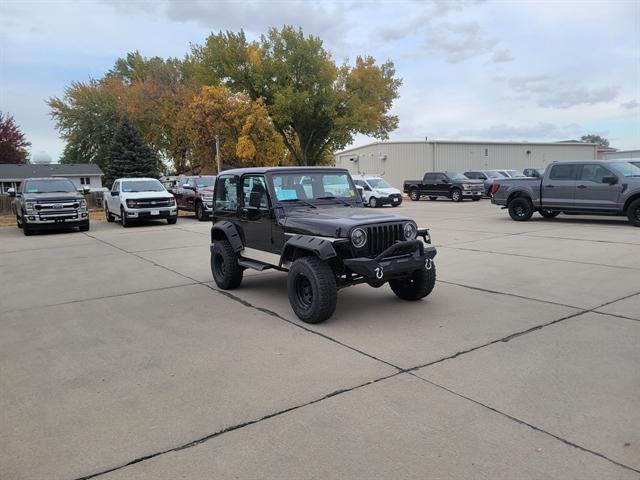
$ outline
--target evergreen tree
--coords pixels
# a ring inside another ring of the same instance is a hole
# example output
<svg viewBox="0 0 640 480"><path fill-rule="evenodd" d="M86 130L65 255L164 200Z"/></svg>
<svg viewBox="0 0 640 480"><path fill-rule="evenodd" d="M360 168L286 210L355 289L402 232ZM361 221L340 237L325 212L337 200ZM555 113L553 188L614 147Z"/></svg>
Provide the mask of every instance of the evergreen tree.
<svg viewBox="0 0 640 480"><path fill-rule="evenodd" d="M122 177L149 177L158 178L157 168L158 162L158 158L156 154L143 139L138 129L129 119L125 117L120 122L115 132L106 154L107 166L106 179L106 185L110 185L115 179Z"/></svg>

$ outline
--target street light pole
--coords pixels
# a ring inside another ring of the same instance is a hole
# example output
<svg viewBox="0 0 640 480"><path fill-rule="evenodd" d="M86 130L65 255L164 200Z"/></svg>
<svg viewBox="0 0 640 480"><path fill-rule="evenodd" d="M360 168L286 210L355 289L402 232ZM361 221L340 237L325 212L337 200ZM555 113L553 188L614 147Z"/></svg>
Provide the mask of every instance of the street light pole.
<svg viewBox="0 0 640 480"><path fill-rule="evenodd" d="M219 175L221 171L220 146L219 139L219 135L215 135L216 154L217 172Z"/></svg>

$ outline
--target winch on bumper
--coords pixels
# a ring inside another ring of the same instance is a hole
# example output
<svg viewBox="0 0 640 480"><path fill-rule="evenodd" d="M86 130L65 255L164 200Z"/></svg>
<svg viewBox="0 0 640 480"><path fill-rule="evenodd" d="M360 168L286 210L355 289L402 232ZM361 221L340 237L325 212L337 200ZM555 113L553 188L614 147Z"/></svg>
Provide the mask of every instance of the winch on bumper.
<svg viewBox="0 0 640 480"><path fill-rule="evenodd" d="M435 247L429 245L425 245L421 240L408 240L395 243L374 258L356 258L343 260L344 265L353 272L371 280L383 280L400 277L422 268L431 269L433 265L433 260L437 253Z"/></svg>

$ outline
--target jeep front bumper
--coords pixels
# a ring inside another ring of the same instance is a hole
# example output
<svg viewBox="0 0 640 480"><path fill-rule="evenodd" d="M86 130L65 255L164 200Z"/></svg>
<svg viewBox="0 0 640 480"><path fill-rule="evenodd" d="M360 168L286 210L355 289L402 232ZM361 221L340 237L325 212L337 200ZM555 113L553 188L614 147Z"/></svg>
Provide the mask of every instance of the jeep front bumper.
<svg viewBox="0 0 640 480"><path fill-rule="evenodd" d="M410 240L396 243L382 252L374 258L356 258L343 260L344 265L353 272L373 281L380 281L396 277L400 277L422 268L432 269L433 260L437 253L435 247L429 245L425 245L421 240Z"/></svg>

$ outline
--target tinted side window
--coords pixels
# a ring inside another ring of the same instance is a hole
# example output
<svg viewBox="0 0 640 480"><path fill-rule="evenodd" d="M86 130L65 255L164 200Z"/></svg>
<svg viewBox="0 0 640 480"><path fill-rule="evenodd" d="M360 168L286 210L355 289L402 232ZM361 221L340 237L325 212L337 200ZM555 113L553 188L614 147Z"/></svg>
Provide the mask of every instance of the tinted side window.
<svg viewBox="0 0 640 480"><path fill-rule="evenodd" d="M425 181L434 181L436 178L436 174L434 173L429 173L425 175L424 178Z"/></svg>
<svg viewBox="0 0 640 480"><path fill-rule="evenodd" d="M479 178L479 174L476 172L464 172L464 174L467 178L471 179L475 179Z"/></svg>
<svg viewBox="0 0 640 480"><path fill-rule="evenodd" d="M245 206L257 208L268 208L268 203L266 186L264 177L260 176L245 176L242 183L243 199L243 205Z"/></svg>
<svg viewBox="0 0 640 480"><path fill-rule="evenodd" d="M436 174L436 180L437 182L441 182L443 180L448 180L447 176L445 174L439 173L440 174Z"/></svg>
<svg viewBox="0 0 640 480"><path fill-rule="evenodd" d="M219 211L236 212L238 204L237 191L237 181L236 177L230 176L225 177L221 177L216 184L215 193L215 199L214 206L215 210Z"/></svg>
<svg viewBox="0 0 640 480"><path fill-rule="evenodd" d="M554 165L551 170L549 178L553 180L576 180L576 173L578 165L572 164L568 165Z"/></svg>
<svg viewBox="0 0 640 480"><path fill-rule="evenodd" d="M580 179L584 181L589 181L597 183L603 183L603 177L610 176L615 176L610 171L600 165L594 164L587 164L583 165L582 172Z"/></svg>

